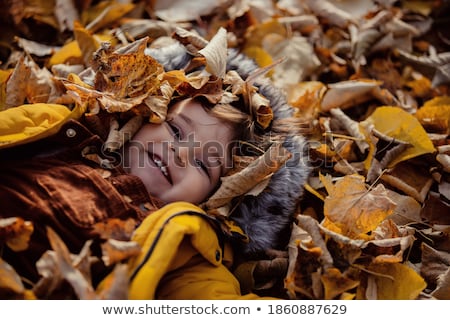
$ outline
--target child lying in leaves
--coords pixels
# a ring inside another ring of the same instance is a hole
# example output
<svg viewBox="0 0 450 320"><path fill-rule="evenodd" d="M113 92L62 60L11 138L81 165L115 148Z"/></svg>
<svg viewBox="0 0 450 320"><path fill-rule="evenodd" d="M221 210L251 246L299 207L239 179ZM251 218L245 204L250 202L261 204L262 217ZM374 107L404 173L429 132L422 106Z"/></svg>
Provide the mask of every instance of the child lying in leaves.
<svg viewBox="0 0 450 320"><path fill-rule="evenodd" d="M292 113L281 94L263 77L254 77L255 66L251 60L229 49L223 61L212 60L209 51L221 41L219 34L194 55L178 43L159 49L148 49L146 38L114 51L106 45L95 53L91 67L78 75L71 74L63 84L74 103L71 109L63 105L43 103L13 107L0 113L1 156L0 161L0 216L4 225L21 221L31 222L33 232L27 244L22 246L9 245L14 234L6 228L0 240L2 264L8 263L21 276L37 298L50 298L42 289L51 277L39 263L50 250L55 248L60 238L71 253L77 254L83 247L91 250L93 256L101 257L104 243L110 240L127 241L132 240L140 245L141 250L114 262L97 259L90 267L92 285L99 293L111 286L114 265L127 264L129 287L126 299L219 299L258 298L253 294L243 294L233 272L233 259L263 259L269 249L283 249L309 169L303 155L305 145L298 123L290 122ZM63 276L78 298L93 298L80 290L72 278ZM67 257L57 251L55 261ZM17 292L10 292L11 297L20 297ZM128 64L131 58L136 65ZM8 292L0 294L7 298Z"/></svg>

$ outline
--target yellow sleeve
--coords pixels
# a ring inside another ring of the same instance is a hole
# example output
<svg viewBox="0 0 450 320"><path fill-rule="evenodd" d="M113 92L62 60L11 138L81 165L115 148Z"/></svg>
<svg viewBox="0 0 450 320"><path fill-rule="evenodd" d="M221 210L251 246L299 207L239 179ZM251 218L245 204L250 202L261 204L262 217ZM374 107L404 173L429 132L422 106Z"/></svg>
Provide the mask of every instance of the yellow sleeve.
<svg viewBox="0 0 450 320"><path fill-rule="evenodd" d="M36 141L56 133L65 122L70 119L78 119L82 114L84 109L80 107L76 107L72 110L63 105L55 104L37 103L35 104L28 104L0 111L0 148L4 148Z"/></svg>

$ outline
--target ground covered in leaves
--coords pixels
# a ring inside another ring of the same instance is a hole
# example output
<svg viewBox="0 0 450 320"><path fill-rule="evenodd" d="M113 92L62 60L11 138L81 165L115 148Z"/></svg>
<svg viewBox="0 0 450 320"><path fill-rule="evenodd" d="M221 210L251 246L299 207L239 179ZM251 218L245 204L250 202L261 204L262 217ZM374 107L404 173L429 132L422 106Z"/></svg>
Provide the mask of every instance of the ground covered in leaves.
<svg viewBox="0 0 450 320"><path fill-rule="evenodd" d="M429 1L355 0L333 1L298 0L198 1L108 1L13 0L0 2L0 110L28 103L74 103L74 95L68 95L67 91L77 92L78 99L95 97L103 106L127 108L137 103L118 89L125 85L104 86L95 92L85 86L75 75L86 69L94 52L109 52L103 41L119 47L134 43L146 46L164 46L178 28L193 31L208 40L225 28L228 46L237 48L256 60L262 68L277 62L267 75L285 92L298 117L309 124L309 149L314 170L308 182L286 254L274 252L274 261L286 261L286 272L276 279L265 278L258 290L294 299L450 299L450 147L449 142L450 108L450 2L443 0ZM75 265L56 234L48 233L59 262L52 275L71 275L70 282L78 298L125 297L117 284L126 272L117 267L117 282L98 294L93 291L84 269L89 258L88 250L80 252ZM57 281L47 275L49 269L42 268L45 281L29 285L0 259L0 291L13 292L19 298L32 298L57 287ZM26 222L7 219L0 221L0 244L21 251L32 227ZM103 262L112 265L135 253L136 247L111 241L103 247ZM164 88L158 87L158 99L135 94L134 99L156 105L164 100ZM107 54L96 60L113 66L113 56ZM152 81L150 77L142 91L151 92ZM150 113L157 118L161 116L155 108ZM142 55L135 55L135 59L147 59Z"/></svg>

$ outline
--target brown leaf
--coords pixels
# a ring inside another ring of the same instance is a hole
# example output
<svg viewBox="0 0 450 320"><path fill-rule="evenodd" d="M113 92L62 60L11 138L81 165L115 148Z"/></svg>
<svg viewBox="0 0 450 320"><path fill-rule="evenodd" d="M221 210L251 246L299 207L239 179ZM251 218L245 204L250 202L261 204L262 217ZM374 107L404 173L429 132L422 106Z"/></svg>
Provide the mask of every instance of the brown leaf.
<svg viewBox="0 0 450 320"><path fill-rule="evenodd" d="M96 234L99 234L102 239L113 239L123 241L127 241L131 239L132 234L135 230L136 222L135 220L131 218L124 220L114 218L110 218L103 222L99 222L93 225L93 229Z"/></svg>
<svg viewBox="0 0 450 320"><path fill-rule="evenodd" d="M424 220L432 224L445 225L450 225L450 207L449 203L442 199L439 193L433 192L435 191L430 191L423 205L420 215Z"/></svg>
<svg viewBox="0 0 450 320"><path fill-rule="evenodd" d="M416 200L410 196L403 195L392 190L387 189L388 197L393 200L396 204L393 214L386 218L392 220L398 225L406 225L412 223L418 223L422 220L420 216L421 208L421 204Z"/></svg>
<svg viewBox="0 0 450 320"><path fill-rule="evenodd" d="M381 179L389 185L402 191L421 203L423 203L433 183L433 181L430 175L425 168L406 162L404 162L397 165L392 169L388 171L381 176Z"/></svg>
<svg viewBox="0 0 450 320"><path fill-rule="evenodd" d="M65 244L61 239L51 228L47 227L47 233L50 243L52 247L55 252L55 258L56 266L60 271L63 278L68 281L76 293L79 299L86 300L91 300L95 298L95 293L89 280L85 278L81 272L73 266L71 257L69 252Z"/></svg>
<svg viewBox="0 0 450 320"><path fill-rule="evenodd" d="M95 55L94 69L96 72L95 89L105 92L122 99L128 98L135 98L141 96L147 96L149 92L155 92L159 85L159 81L158 77L163 71L162 66L154 59L144 53L149 38L144 38L122 48L115 52L109 52L109 47L102 47Z"/></svg>
<svg viewBox="0 0 450 320"><path fill-rule="evenodd" d="M439 278L437 282L437 286L435 290L430 294L437 299L445 300L449 300L450 298L450 268L448 268L444 274L440 277Z"/></svg>
<svg viewBox="0 0 450 320"><path fill-rule="evenodd" d="M321 249L317 247L305 248L298 246L297 248L298 252L295 256L294 267L287 275L285 278L285 287L289 294L293 299L300 297L312 299L323 299L322 286L320 281L321 267L320 259L321 253Z"/></svg>
<svg viewBox="0 0 450 320"><path fill-rule="evenodd" d="M426 280L430 287L435 287L438 281L450 267L450 253L438 250L425 243L421 243L422 258L422 263L420 269L420 273Z"/></svg>

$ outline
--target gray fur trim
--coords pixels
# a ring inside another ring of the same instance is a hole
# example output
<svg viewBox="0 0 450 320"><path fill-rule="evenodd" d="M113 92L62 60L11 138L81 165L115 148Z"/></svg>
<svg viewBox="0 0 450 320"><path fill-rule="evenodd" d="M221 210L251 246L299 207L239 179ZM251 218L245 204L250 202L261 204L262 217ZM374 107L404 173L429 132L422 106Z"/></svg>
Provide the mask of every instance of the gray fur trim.
<svg viewBox="0 0 450 320"><path fill-rule="evenodd" d="M293 155L282 168L275 173L265 190L257 196L245 196L230 217L244 230L249 239L249 244L238 244L240 252L248 257L257 257L264 254L267 249L283 249L286 245L289 237L291 224L299 201L303 193L303 187L311 170L308 163L305 139L301 136L288 136L283 144ZM293 109L287 104L284 93L272 85L269 79L261 77L255 84L259 90L270 102L276 119L292 116ZM151 49L147 52L164 65L166 70L180 69L186 66L191 58L182 45L177 44L161 49ZM257 66L254 62L234 49L230 49L228 59L227 70L236 70L244 80Z"/></svg>

